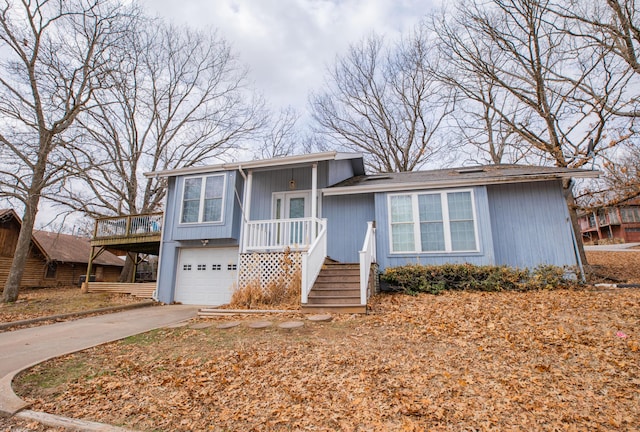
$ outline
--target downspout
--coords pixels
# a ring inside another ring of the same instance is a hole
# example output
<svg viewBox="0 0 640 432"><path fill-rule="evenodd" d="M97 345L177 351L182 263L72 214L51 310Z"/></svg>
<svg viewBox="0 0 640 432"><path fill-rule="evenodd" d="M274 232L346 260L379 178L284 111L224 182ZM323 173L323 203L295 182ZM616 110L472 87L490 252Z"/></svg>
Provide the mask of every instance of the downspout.
<svg viewBox="0 0 640 432"><path fill-rule="evenodd" d="M251 217L247 214L250 210L250 196L251 191L252 175L251 171L249 171L248 175L244 172L241 165L238 166L238 171L244 180L243 193L243 197L241 201L239 198L236 190L236 198L240 205L242 216L242 221L240 229L240 253L245 253L245 227L249 217Z"/></svg>
<svg viewBox="0 0 640 432"><path fill-rule="evenodd" d="M168 209L168 183L167 186L167 192L164 199L164 210L162 216L160 235L160 241L158 253L158 262L156 270L156 287L152 295L152 299L157 302L159 301L158 297L159 293L159 275L161 274L162 260L162 252L163 248L164 234L166 227L166 217ZM174 271L174 284L172 298L175 293L175 280L176 276ZM156 180L158 179L157 173L155 176ZM177 261L176 264L177 267Z"/></svg>

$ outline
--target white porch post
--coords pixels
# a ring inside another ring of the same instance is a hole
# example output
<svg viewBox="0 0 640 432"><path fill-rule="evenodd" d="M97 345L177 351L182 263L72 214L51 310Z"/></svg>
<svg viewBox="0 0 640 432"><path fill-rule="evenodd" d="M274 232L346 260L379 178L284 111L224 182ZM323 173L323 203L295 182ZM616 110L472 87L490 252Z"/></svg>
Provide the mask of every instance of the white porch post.
<svg viewBox="0 0 640 432"><path fill-rule="evenodd" d="M242 226L242 242L241 253L245 253L247 249L248 239L247 225L246 222L250 220L250 214L252 187L252 170L249 170L247 176L245 184L245 192L243 198L243 214L244 214Z"/></svg>
<svg viewBox="0 0 640 432"><path fill-rule="evenodd" d="M317 165L315 162L312 166L312 180L311 203L311 218L318 218L317 209L317 200L318 196L317 185Z"/></svg>

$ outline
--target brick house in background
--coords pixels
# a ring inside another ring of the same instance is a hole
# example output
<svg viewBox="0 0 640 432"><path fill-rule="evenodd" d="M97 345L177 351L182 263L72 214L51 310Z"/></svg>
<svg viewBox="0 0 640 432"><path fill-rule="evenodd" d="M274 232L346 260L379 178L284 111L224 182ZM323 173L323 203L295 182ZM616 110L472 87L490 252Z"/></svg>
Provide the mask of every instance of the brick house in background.
<svg viewBox="0 0 640 432"><path fill-rule="evenodd" d="M584 242L597 242L604 239L619 239L625 242L640 242L640 198L636 198L613 206L604 206L583 212L579 216L579 222Z"/></svg>
<svg viewBox="0 0 640 432"><path fill-rule="evenodd" d="M70 285L77 285L81 276L85 276L90 249L89 239L71 235L41 231L34 231L32 242L24 274L21 283L21 287L44 287ZM13 258L21 224L20 218L13 209L0 209L0 287L4 287ZM109 281L117 281L125 261L106 251L94 260L94 272L96 280Z"/></svg>

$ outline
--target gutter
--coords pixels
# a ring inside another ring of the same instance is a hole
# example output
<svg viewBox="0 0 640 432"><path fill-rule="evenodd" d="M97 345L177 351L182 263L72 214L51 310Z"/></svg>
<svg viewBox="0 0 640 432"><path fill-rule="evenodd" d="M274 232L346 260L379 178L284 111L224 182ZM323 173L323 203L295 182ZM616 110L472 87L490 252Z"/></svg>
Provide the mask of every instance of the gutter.
<svg viewBox="0 0 640 432"><path fill-rule="evenodd" d="M439 189L453 187L460 187L481 186L499 184L508 184L555 180L574 177L585 178L591 178L599 176L590 172L583 173L573 173L549 175L544 174L516 177L503 177L491 179L481 178L461 178L453 180L446 180L431 182L419 182L391 183L372 185L361 185L323 188L322 192L324 196L328 196L358 194L380 192L386 192L410 190L423 189Z"/></svg>

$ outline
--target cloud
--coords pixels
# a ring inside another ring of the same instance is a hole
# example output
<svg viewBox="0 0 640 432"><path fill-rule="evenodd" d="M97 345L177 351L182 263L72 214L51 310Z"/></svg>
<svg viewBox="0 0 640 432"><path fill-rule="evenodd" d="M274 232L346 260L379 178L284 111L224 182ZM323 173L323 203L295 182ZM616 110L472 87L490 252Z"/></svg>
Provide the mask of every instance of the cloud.
<svg viewBox="0 0 640 432"><path fill-rule="evenodd" d="M374 32L396 37L400 32L409 30L426 14L433 4L431 0L220 0L213 2L203 2L199 0L183 0L176 2L169 0L148 0L146 4L147 9L177 23L202 28L213 27L231 43L242 62L249 66L255 86L276 106L291 105L301 111L305 109L308 92L322 85L326 67L351 44Z"/></svg>

